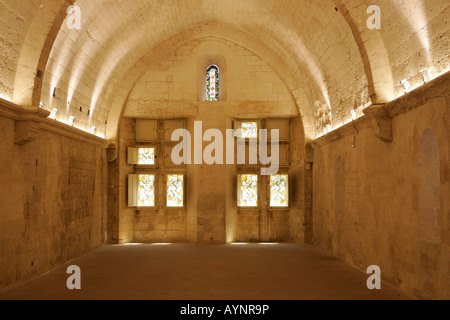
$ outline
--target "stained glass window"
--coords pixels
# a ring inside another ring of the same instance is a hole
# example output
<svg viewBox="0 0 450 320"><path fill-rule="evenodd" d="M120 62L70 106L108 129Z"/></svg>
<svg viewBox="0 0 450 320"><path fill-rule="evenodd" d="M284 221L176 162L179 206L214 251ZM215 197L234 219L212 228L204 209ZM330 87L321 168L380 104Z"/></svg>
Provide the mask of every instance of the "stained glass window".
<svg viewBox="0 0 450 320"><path fill-rule="evenodd" d="M213 65L207 68L207 77L206 84L207 88L206 93L206 100L209 101L217 101L219 98L219 69L217 66Z"/></svg>
<svg viewBox="0 0 450 320"><path fill-rule="evenodd" d="M155 205L155 175L139 175L138 201L138 206L141 207L154 207Z"/></svg>
<svg viewBox="0 0 450 320"><path fill-rule="evenodd" d="M240 127L239 129L241 130L240 137L243 138L258 138L258 123L256 122L242 122L240 123Z"/></svg>
<svg viewBox="0 0 450 320"><path fill-rule="evenodd" d="M288 175L275 175L270 177L270 207L288 207L289 204L288 199Z"/></svg>
<svg viewBox="0 0 450 320"><path fill-rule="evenodd" d="M258 175L238 175L238 206L243 207L258 207Z"/></svg>
<svg viewBox="0 0 450 320"><path fill-rule="evenodd" d="M155 165L155 149L153 148L139 148L138 159L138 164L141 165Z"/></svg>
<svg viewBox="0 0 450 320"><path fill-rule="evenodd" d="M182 175L168 175L167 182L167 206L170 207L183 207L184 205L184 176Z"/></svg>

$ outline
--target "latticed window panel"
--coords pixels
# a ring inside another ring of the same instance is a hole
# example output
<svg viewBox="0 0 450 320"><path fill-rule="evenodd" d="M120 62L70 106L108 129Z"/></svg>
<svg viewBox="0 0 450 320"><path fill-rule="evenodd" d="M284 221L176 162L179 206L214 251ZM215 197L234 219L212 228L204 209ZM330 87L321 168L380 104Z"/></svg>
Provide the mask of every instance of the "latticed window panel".
<svg viewBox="0 0 450 320"><path fill-rule="evenodd" d="M243 138L258 138L258 123L256 122L242 122L240 125L240 137Z"/></svg>
<svg viewBox="0 0 450 320"><path fill-rule="evenodd" d="M209 66L207 70L207 84L206 97L207 101L217 101L219 98L219 68L216 66Z"/></svg>
<svg viewBox="0 0 450 320"><path fill-rule="evenodd" d="M167 206L170 207L183 207L184 205L184 176L182 175L168 175L167 180Z"/></svg>
<svg viewBox="0 0 450 320"><path fill-rule="evenodd" d="M141 165L155 165L155 149L153 148L139 148L138 157L138 164Z"/></svg>
<svg viewBox="0 0 450 320"><path fill-rule="evenodd" d="M270 207L288 207L289 203L288 179L288 175L275 175L270 177Z"/></svg>
<svg viewBox="0 0 450 320"><path fill-rule="evenodd" d="M239 175L238 196L238 205L241 207L258 207L258 175Z"/></svg>
<svg viewBox="0 0 450 320"><path fill-rule="evenodd" d="M138 199L138 206L141 207L154 207L155 205L155 175L139 175Z"/></svg>

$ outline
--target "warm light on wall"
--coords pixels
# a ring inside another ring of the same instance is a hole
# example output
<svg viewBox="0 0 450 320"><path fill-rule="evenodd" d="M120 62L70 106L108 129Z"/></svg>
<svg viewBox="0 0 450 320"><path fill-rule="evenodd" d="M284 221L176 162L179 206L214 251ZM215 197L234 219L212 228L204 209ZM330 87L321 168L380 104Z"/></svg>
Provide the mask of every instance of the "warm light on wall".
<svg viewBox="0 0 450 320"><path fill-rule="evenodd" d="M50 119L56 120L56 116L58 111L59 110L55 108L55 110L54 108L49 116Z"/></svg>
<svg viewBox="0 0 450 320"><path fill-rule="evenodd" d="M12 102L12 100L10 96L8 96L0 94L0 99L2 99L9 102Z"/></svg>
<svg viewBox="0 0 450 320"><path fill-rule="evenodd" d="M322 96L325 100L326 104L331 108L331 102L329 96L327 82L326 78L322 71L320 64L315 57L307 47L304 43L303 39L298 35L294 33L289 35L290 41L292 41L295 45L297 56L302 57L303 62L304 61L310 75L314 80L316 84L320 89Z"/></svg>
<svg viewBox="0 0 450 320"><path fill-rule="evenodd" d="M396 8L402 15L407 22L404 27L409 28L408 32L414 36L420 43L425 52L425 57L428 62L432 61L431 47L430 38L428 27L430 21L427 18L426 6L424 6L422 0L409 0L404 2L402 1L392 1L392 3Z"/></svg>
<svg viewBox="0 0 450 320"><path fill-rule="evenodd" d="M315 137L318 139L352 122L355 121L364 116L363 110L371 106L373 104L370 102L365 103L367 104L362 105L356 109L354 109L350 110L349 117L347 117L340 122L338 124L335 120L334 127L330 124L326 126L326 128L325 133L324 133Z"/></svg>
<svg viewBox="0 0 450 320"><path fill-rule="evenodd" d="M404 79L400 81L401 86L402 84L403 91L397 95L396 99L414 90L423 86L427 83L441 76L450 71L450 68L445 68L441 73L437 73L433 67L429 67L420 71L423 79L423 83L419 83L415 86L412 86L408 80L409 79ZM355 110L350 110L350 120L344 123L338 124L334 123L334 129L331 125L327 125L326 128L325 133L317 136L316 139L318 139L333 131L334 131L363 116L365 114L358 115L357 110L363 110L371 106L373 104L369 102Z"/></svg>
<svg viewBox="0 0 450 320"><path fill-rule="evenodd" d="M90 131L84 129L79 127L77 127L74 125L75 121L75 117L74 116L70 116L67 121L65 121L57 119L57 117L58 109L54 108L48 118L55 120L61 123L65 124L69 126L93 135L95 135L100 138L104 139L104 137L96 134L96 127L94 126L91 127Z"/></svg>
<svg viewBox="0 0 450 320"><path fill-rule="evenodd" d="M424 84L433 80L448 72L450 69L450 68L448 68L444 69L441 73L437 73L435 69L432 67L428 68L427 68L420 71L422 74L423 80L423 84Z"/></svg>
<svg viewBox="0 0 450 320"><path fill-rule="evenodd" d="M429 81L430 81L431 75L430 77L431 71L431 69L424 69L420 71L422 75L423 81L423 83L425 83Z"/></svg>
<svg viewBox="0 0 450 320"><path fill-rule="evenodd" d="M411 85L409 81L406 79L400 81L401 86L402 85L404 92L400 92L397 96L396 98L403 96L403 95L423 86L424 85L433 80L440 77L441 76L450 71L450 68L445 68L442 72L438 73L436 71L433 66L428 68L424 69L423 68L420 72L422 76L422 83L419 82L415 85Z"/></svg>
<svg viewBox="0 0 450 320"><path fill-rule="evenodd" d="M405 93L412 91L411 86L408 80L406 79L403 80L401 80L400 83L401 84L403 88Z"/></svg>

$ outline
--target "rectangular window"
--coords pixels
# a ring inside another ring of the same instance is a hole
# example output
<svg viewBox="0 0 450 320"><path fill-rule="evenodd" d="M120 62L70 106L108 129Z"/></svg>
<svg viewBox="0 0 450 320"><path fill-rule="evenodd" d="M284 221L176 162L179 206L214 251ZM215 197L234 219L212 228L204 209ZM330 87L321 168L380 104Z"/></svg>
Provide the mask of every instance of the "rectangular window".
<svg viewBox="0 0 450 320"><path fill-rule="evenodd" d="M172 208L180 208L184 207L184 175L179 175L173 174L175 175L167 175L167 207Z"/></svg>
<svg viewBox="0 0 450 320"><path fill-rule="evenodd" d="M243 174L238 176L238 207L258 207L258 175L247 174Z"/></svg>
<svg viewBox="0 0 450 320"><path fill-rule="evenodd" d="M139 148L138 155L138 165L155 165L155 149L153 148Z"/></svg>
<svg viewBox="0 0 450 320"><path fill-rule="evenodd" d="M288 175L278 174L280 175L275 175L270 177L270 207L289 207L289 191Z"/></svg>
<svg viewBox="0 0 450 320"><path fill-rule="evenodd" d="M131 165L152 166L156 165L155 164L156 154L156 150L154 147L136 148L130 148L132 147L128 148L127 163Z"/></svg>
<svg viewBox="0 0 450 320"><path fill-rule="evenodd" d="M138 182L137 207L155 207L155 175L139 175Z"/></svg>
<svg viewBox="0 0 450 320"><path fill-rule="evenodd" d="M237 122L236 130L240 130L240 134L238 134L239 139L240 138L247 139L254 139L258 138L258 122Z"/></svg>

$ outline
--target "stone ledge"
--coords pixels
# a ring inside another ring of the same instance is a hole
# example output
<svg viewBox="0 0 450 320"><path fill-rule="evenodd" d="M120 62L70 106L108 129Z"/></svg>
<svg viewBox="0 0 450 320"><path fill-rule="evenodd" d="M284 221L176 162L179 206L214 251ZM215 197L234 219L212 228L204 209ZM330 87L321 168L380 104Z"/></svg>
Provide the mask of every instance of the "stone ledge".
<svg viewBox="0 0 450 320"><path fill-rule="evenodd" d="M50 113L44 109L36 108L24 108L6 100L0 99L0 117L8 118L15 121L15 143L18 145L24 145L35 140L38 136L41 130L43 130L59 134L70 138L100 146L106 149L110 145L108 141L104 139L68 125L49 118Z"/></svg>
<svg viewBox="0 0 450 320"><path fill-rule="evenodd" d="M19 120L22 113L26 110L35 110L35 108L24 109L24 108L6 100L0 98L0 116L2 117L9 118L15 120Z"/></svg>
<svg viewBox="0 0 450 320"><path fill-rule="evenodd" d="M356 134L361 131L368 126L369 122L369 116L363 116L323 136L317 139L310 143L313 148L320 147L339 140L349 135Z"/></svg>
<svg viewBox="0 0 450 320"><path fill-rule="evenodd" d="M391 118L394 118L411 110L419 107L425 104L426 102L435 98L445 98L449 102L450 94L450 72L447 72L439 77L390 102L386 103L385 107ZM446 108L450 108L448 104Z"/></svg>
<svg viewBox="0 0 450 320"><path fill-rule="evenodd" d="M52 119L46 118L40 125L40 129L61 135L66 137L85 142L100 146L105 149L109 146L110 142L102 138L89 133L84 131L70 126L61 122Z"/></svg>
<svg viewBox="0 0 450 320"><path fill-rule="evenodd" d="M39 128L42 121L49 116L49 112L42 109L36 108L24 108L6 100L0 99L0 116L12 119L15 121L14 126L14 140L15 144L20 145L24 145L34 140L38 137L39 133Z"/></svg>
<svg viewBox="0 0 450 320"><path fill-rule="evenodd" d="M372 128L376 136L381 140L385 142L393 142L392 129L392 119L400 115L408 112L423 105L428 101L437 98L444 98L446 102L445 108L450 108L450 71L439 77L408 93L392 101L385 104L376 104L369 107L364 110L364 116L341 127L317 139L310 143L313 148L322 146L341 139L347 136L358 132L369 124Z"/></svg>

